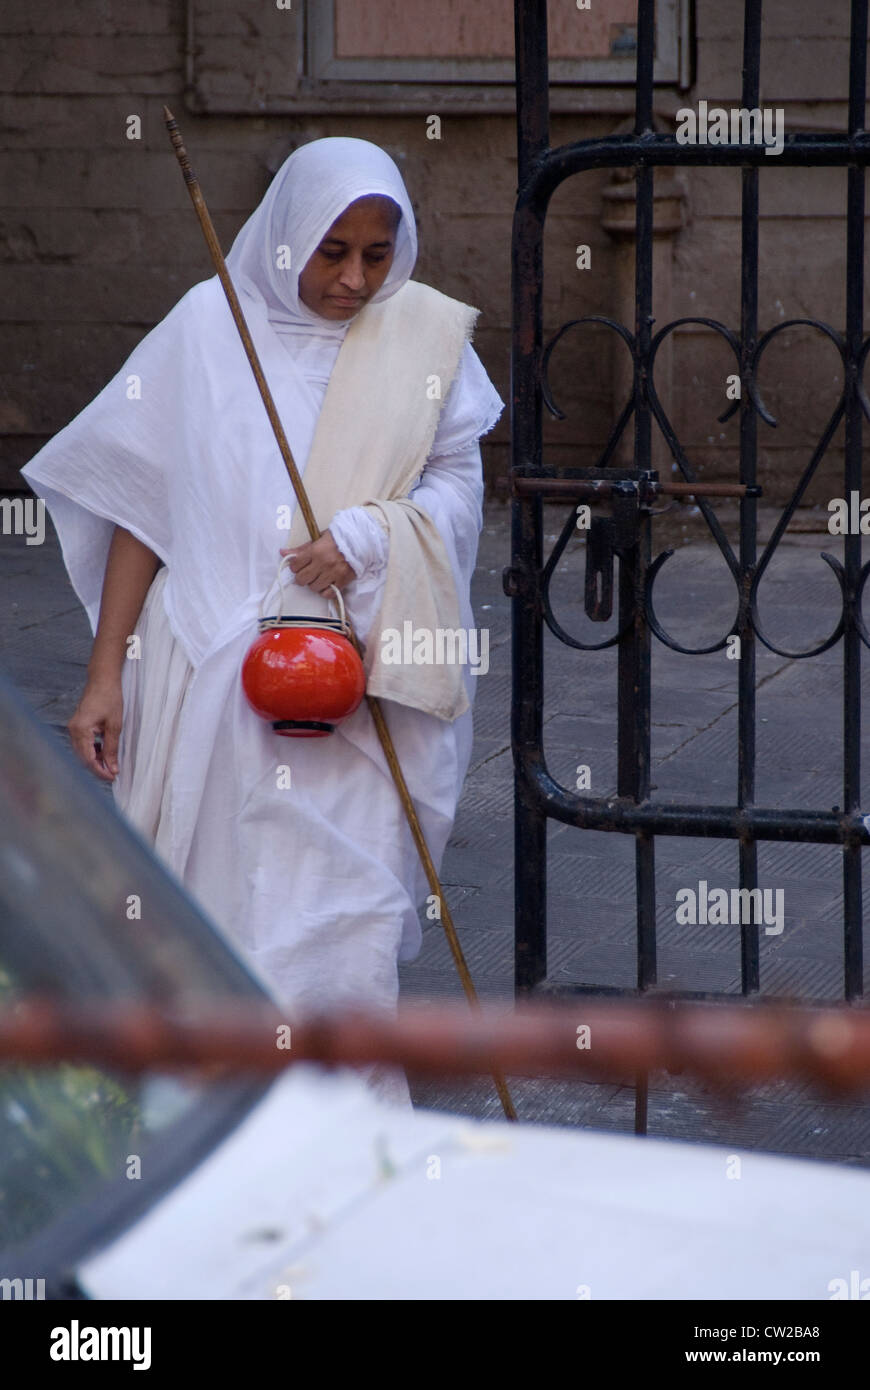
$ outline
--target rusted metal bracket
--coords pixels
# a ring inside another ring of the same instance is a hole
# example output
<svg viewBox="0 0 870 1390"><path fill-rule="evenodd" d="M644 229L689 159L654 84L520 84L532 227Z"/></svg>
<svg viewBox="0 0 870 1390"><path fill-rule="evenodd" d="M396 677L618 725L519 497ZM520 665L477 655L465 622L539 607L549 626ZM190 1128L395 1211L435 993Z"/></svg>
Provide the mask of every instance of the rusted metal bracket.
<svg viewBox="0 0 870 1390"><path fill-rule="evenodd" d="M528 592L530 587L528 575L524 571L514 567L505 567L502 574L503 591L508 598L523 598Z"/></svg>

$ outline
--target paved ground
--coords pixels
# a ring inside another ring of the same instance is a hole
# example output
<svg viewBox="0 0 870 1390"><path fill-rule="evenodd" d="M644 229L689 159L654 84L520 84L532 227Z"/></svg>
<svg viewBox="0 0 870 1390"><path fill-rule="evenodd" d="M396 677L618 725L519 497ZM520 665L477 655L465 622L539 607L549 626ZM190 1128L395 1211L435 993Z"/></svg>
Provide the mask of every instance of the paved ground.
<svg viewBox="0 0 870 1390"><path fill-rule="evenodd" d="M509 1007L512 993L512 772L509 735L509 606L500 585L509 550L507 508L496 502L489 506L473 592L477 622L490 630L490 672L479 678L475 750L442 874L472 973L482 997ZM552 826L549 862L550 906L549 971L553 984L633 984L635 970L633 845L626 837ZM0 545L0 663L46 721L62 729L82 685L89 647L88 624L68 586L53 532L43 547L26 547L23 538L4 536ZM820 657L801 662L762 651L759 660L759 804L829 808L840 801L840 645ZM650 1132L870 1164L870 1105L821 1103L805 1090L780 1085L758 1089L734 1107L677 1077L654 1076L650 1096ZM664 800L732 802L735 788L736 663L719 654L683 658L655 642L653 719L656 795ZM838 999L842 990L842 936L839 855L834 848L789 846L760 847L761 885L784 891L785 926L781 936L762 936L762 986L765 993L795 998ZM657 844L659 981L672 988L739 991L738 932L733 927L681 926L675 922L675 892L705 879L711 888L736 886L736 849L731 842L660 838ZM615 790L615 654L574 652L547 636L546 750L551 772L571 787L579 763L590 765L594 794ZM657 585L661 619L687 644L699 645L729 631L735 608L732 582L690 512L659 523L658 543L678 546ZM762 615L780 646L810 646L836 623L838 588L818 552L839 546L828 534L805 534L781 548L762 596ZM628 1131L634 1120L631 1088L544 1080L511 1082L521 1119ZM426 922L421 956L401 971L404 998L462 998L441 927ZM554 593L567 629L598 641L609 629L587 624L582 612L582 545L566 551ZM416 1101L484 1116L500 1113L490 1081L413 1086ZM564 518L555 508L546 514L550 539Z"/></svg>

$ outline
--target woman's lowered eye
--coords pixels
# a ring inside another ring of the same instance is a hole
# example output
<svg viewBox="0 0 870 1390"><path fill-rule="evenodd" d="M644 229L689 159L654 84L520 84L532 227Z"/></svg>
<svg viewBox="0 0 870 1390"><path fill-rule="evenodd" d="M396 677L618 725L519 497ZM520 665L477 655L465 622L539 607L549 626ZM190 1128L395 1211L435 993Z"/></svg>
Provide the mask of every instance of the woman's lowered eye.
<svg viewBox="0 0 870 1390"><path fill-rule="evenodd" d="M365 254L365 259L371 264L378 264L387 259L387 253L380 253L378 254ZM320 252L328 261L337 263L345 258L345 253L327 252Z"/></svg>
<svg viewBox="0 0 870 1390"><path fill-rule="evenodd" d="M373 264L379 263L385 260L390 253L391 247L366 250L363 254L366 260ZM329 247L318 247L319 254L328 260L337 262L345 258L347 252L345 248L340 249Z"/></svg>

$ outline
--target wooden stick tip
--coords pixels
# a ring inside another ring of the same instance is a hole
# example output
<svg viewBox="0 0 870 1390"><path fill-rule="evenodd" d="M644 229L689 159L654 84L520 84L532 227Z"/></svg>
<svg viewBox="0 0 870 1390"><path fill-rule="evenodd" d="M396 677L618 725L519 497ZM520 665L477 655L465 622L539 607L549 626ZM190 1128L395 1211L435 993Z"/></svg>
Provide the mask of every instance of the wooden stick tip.
<svg viewBox="0 0 870 1390"><path fill-rule="evenodd" d="M168 106L164 105L163 110L164 118L167 123L174 120L174 117Z"/></svg>

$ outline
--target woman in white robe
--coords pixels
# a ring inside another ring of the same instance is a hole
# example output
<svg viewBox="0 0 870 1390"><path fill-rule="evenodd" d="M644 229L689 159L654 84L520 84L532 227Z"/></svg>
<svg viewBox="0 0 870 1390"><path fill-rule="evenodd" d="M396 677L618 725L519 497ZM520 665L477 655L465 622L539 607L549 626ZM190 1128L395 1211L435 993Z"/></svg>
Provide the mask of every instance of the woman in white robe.
<svg viewBox="0 0 870 1390"><path fill-rule="evenodd" d="M366 703L328 739L282 739L248 707L239 678L261 602L270 591L296 508L292 490L217 278L196 285L142 342L104 391L27 465L23 475L51 511L72 583L97 634L103 581L115 527L126 530L163 563L147 593L123 669L123 721L113 788L118 806L148 839L291 1016L351 1004L393 1010L398 995L397 962L415 957L421 944L417 908L429 891ZM388 199L401 210L388 272L370 302L397 313L416 259L415 217L400 174L387 153L363 140L327 138L302 147L289 157L231 247L228 265L296 461L303 476L332 372L352 324L369 310L324 318L301 299L299 283L337 219L361 200ZM418 478L386 528L377 507L356 504L319 517L354 577L342 587L347 610L363 643L378 626L397 522L410 514L419 535L434 527L420 555L438 553L453 580L461 627L472 629L469 589L482 521L482 474L478 440L497 420L503 405L466 337L475 314L427 290L433 300L465 313L454 373L428 428L433 437ZM442 858L469 759L474 676L467 666L448 717L436 717L418 693L383 701L385 714L436 865ZM326 613L325 599L312 588L294 581L284 611ZM383 398L385 448L391 407L388 381Z"/></svg>

